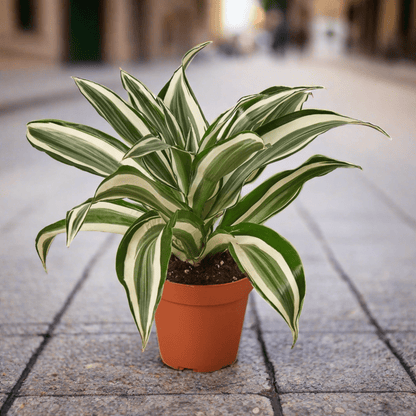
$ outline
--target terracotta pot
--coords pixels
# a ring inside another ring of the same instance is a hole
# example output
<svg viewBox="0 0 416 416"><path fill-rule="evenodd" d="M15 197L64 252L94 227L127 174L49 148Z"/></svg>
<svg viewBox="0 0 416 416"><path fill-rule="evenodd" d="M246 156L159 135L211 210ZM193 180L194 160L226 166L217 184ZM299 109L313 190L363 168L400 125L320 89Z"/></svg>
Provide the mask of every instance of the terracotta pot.
<svg viewBox="0 0 416 416"><path fill-rule="evenodd" d="M160 353L163 362L170 367L181 370L188 369L198 372L212 372L229 365L236 361L248 297L252 287L249 279L245 278L235 282L216 285L189 285L174 283L166 280L162 297L156 313L156 324Z"/></svg>

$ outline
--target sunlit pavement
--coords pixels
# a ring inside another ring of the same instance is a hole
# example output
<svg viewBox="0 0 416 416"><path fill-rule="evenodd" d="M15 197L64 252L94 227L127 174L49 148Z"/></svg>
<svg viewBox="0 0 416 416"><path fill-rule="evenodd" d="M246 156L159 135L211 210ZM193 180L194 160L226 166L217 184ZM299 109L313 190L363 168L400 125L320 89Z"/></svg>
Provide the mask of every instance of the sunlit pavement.
<svg viewBox="0 0 416 416"><path fill-rule="evenodd" d="M0 74L0 207L0 266L0 398L1 414L18 415L282 415L413 415L416 408L416 184L416 71L407 65L391 65L357 59L314 59L291 53L284 58L265 55L228 59L211 55L194 62L189 69L189 80L209 121L244 96L274 85L324 85L326 89L315 92L304 107L328 109L382 126L394 140L390 141L372 129L358 126L341 127L323 135L299 153L268 168L262 177L297 166L316 153L359 164L363 169L340 170L306 184L296 202L267 223L296 246L304 262L308 287L297 346L291 350L291 335L280 317L255 294L250 299L237 363L212 375L173 370L161 364L155 331L145 352L141 354L140 339L131 317L123 289L115 276L114 259L119 238L97 233L84 233L66 250L63 236L57 236L48 258L49 275L45 275L34 248L34 237L42 227L64 217L67 210L89 198L101 179L59 163L34 150L25 139L25 124L33 119L54 118L87 124L114 134L77 90L69 75L88 78L105 84L122 94L117 67L16 70ZM165 84L178 62L124 67L156 92Z"/></svg>

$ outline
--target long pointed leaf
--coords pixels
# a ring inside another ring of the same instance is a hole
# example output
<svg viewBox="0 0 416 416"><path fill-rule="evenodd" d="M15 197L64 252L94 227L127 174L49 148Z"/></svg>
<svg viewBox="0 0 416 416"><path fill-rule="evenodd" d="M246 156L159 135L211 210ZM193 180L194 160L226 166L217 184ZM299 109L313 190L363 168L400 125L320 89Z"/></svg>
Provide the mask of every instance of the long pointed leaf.
<svg viewBox="0 0 416 416"><path fill-rule="evenodd" d="M210 212L208 217L211 217L234 204L237 196L248 177L256 170L278 160L285 158L295 153L303 148L321 134L335 127L350 124L361 125L371 127L384 134L389 137L387 133L379 127L372 124L360 121L331 112L322 110L301 110L297 112L280 118L259 128L257 132L266 143L267 148L258 152L250 159L234 171L223 186L220 194Z"/></svg>
<svg viewBox="0 0 416 416"><path fill-rule="evenodd" d="M97 189L94 200L107 200L124 198L128 198L150 207L158 211L162 216L171 217L176 210L187 209L187 205L181 202L181 194L167 186L149 179L135 169L129 166L121 166L115 173L111 175L102 182Z"/></svg>
<svg viewBox="0 0 416 416"><path fill-rule="evenodd" d="M281 172L271 177L245 196L234 206L226 211L220 226L237 224L241 222L247 222L261 224L285 208L297 197L305 182L316 177L325 175L338 168L360 168L359 166L325 157L320 155L314 155L298 168Z"/></svg>
<svg viewBox="0 0 416 416"><path fill-rule="evenodd" d="M185 73L186 68L197 53L211 42L207 42L197 46L192 49L183 57L182 64L175 72L172 77L160 92L158 96L161 98L174 115L182 129L184 136L187 137L192 128L199 143L209 125L205 118L192 90L187 80ZM193 150L188 148L187 150Z"/></svg>
<svg viewBox="0 0 416 416"><path fill-rule="evenodd" d="M262 137L265 143L271 146L267 153L267 163L283 159L300 150L315 139L319 135L324 133L333 128L349 124L359 125L371 127L389 137L387 133L379 127L372 124L341 115L329 111L310 109L312 110L303 110L290 114L264 125L255 131Z"/></svg>
<svg viewBox="0 0 416 416"><path fill-rule="evenodd" d="M133 106L143 114L145 115L147 119L160 134L163 139L167 144L184 148L185 144L182 131L173 115L161 99L154 96L152 92L147 89L141 82L131 75L121 69L121 77L123 86L129 94L130 100Z"/></svg>
<svg viewBox="0 0 416 416"><path fill-rule="evenodd" d="M106 87L88 80L77 78L73 78L80 91L94 107L97 111L114 129L127 143L134 144L143 137L152 133L151 128L148 123L142 115L111 90Z"/></svg>
<svg viewBox="0 0 416 416"><path fill-rule="evenodd" d="M119 234L124 234L127 230L144 212L135 205L124 201L109 201L107 202L97 202L92 205L81 227L81 231L94 231L109 232ZM59 234L66 232L66 220L60 220L42 229L38 234L35 241L35 246L46 272L46 258L50 247L55 237Z"/></svg>
<svg viewBox="0 0 416 416"><path fill-rule="evenodd" d="M145 137L139 142L132 146L124 155L123 159L130 158L139 158L151 153L158 151L167 149L172 147L160 139L151 135Z"/></svg>
<svg viewBox="0 0 416 416"><path fill-rule="evenodd" d="M257 151L263 148L264 145L261 139L255 134L251 132L244 132L232 138L225 140L197 155L194 161L193 168L193 175L188 196L188 204L198 213L202 212L205 203L212 195L219 180L242 164Z"/></svg>
<svg viewBox="0 0 416 416"><path fill-rule="evenodd" d="M125 144L103 132L84 125L56 120L41 120L28 123L27 128L27 140L37 149L43 151L56 160L100 176L106 176L114 172L120 165L120 163L128 149ZM143 170L137 163L131 161L137 168Z"/></svg>
<svg viewBox="0 0 416 416"><path fill-rule="evenodd" d="M224 113L210 126L203 138L199 152L213 145L218 141L226 138L245 130L255 130L267 122L276 118L281 117L299 108L306 98L309 90L323 88L318 86L307 86L303 87L273 87L263 91L259 94L246 96L240 99L235 106Z"/></svg>
<svg viewBox="0 0 416 416"><path fill-rule="evenodd" d="M156 212L152 211L143 216L131 226L124 236L119 246L116 258L116 269L118 277L126 291L130 308L142 339L142 349L144 350L148 342L156 310L161 299L164 284L166 277L171 252L172 230L172 222L166 223Z"/></svg>
<svg viewBox="0 0 416 416"><path fill-rule="evenodd" d="M229 248L230 252L234 259L247 274L253 286L263 299L271 305L285 320L292 332L294 345L297 339L299 330L299 319L305 294L306 286L302 263L298 254L290 243L274 231L262 225L246 223L242 223L226 229L233 235Z"/></svg>
<svg viewBox="0 0 416 416"><path fill-rule="evenodd" d="M192 261L200 256L205 239L205 227L203 221L196 215L189 211L177 211L177 220L173 229L173 246L185 254L187 261Z"/></svg>

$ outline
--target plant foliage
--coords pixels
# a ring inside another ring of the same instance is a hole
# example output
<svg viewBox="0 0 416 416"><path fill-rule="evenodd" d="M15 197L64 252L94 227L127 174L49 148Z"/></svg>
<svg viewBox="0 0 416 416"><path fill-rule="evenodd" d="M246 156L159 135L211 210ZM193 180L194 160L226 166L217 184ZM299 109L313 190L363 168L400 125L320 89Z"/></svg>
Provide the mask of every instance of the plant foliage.
<svg viewBox="0 0 416 416"><path fill-rule="evenodd" d="M121 82L129 97L129 103L104 86L84 79L74 78L79 90L119 135L119 139L87 126L56 120L41 120L28 123L27 138L33 146L60 161L104 178L92 198L71 209L65 219L41 229L36 239L36 248L46 270L46 257L51 244L57 234L66 232L68 246L80 230L113 232L123 235L116 257L116 272L126 291L130 308L141 336L144 350L148 341L156 310L161 298L171 253L184 261L196 264L206 256L228 249L240 268L246 272L254 288L284 319L292 331L294 344L298 336L299 320L305 294L305 278L301 260L292 245L275 231L262 225L268 219L285 208L296 198L305 182L339 168L353 168L358 166L319 155L313 156L298 168L278 173L261 184L244 197L240 198L243 186L257 178L268 164L281 160L299 151L321 134L335 127L350 124L369 126L387 135L380 127L327 111L302 108L312 90L322 87L273 87L259 93L244 97L209 124L205 118L186 77L185 70L197 53L206 46L208 41L190 50L183 58L181 65L157 96L131 75L121 70Z"/></svg>

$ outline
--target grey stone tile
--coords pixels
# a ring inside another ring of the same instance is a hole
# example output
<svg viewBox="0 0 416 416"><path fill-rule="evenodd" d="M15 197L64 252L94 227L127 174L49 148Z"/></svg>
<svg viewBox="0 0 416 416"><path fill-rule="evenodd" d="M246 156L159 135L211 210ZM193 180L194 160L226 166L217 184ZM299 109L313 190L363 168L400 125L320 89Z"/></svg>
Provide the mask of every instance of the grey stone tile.
<svg viewBox="0 0 416 416"><path fill-rule="evenodd" d="M0 324L0 335L2 336L29 335L37 335L46 333L48 328L48 324L42 324L20 323L11 323L9 324Z"/></svg>
<svg viewBox="0 0 416 416"><path fill-rule="evenodd" d="M118 333L121 328L126 329L126 324L131 324L135 325L129 307L125 290L118 280L115 269L115 256L117 248L117 244L120 240L117 235L112 246L108 251L105 256L101 257L92 271L89 278L72 303L62 320L62 325L57 328L57 332L80 332L79 324L84 324L89 325L93 324L97 327L100 324L106 325L114 323L113 327ZM117 324L122 324L119 330ZM88 329L85 325L82 329Z"/></svg>
<svg viewBox="0 0 416 416"><path fill-rule="evenodd" d="M30 336L2 336L0 339L0 392L5 393L9 392L17 381L32 355L41 343L43 339L42 337Z"/></svg>
<svg viewBox="0 0 416 416"><path fill-rule="evenodd" d="M367 257L367 264L361 263L359 257L342 256L337 250L337 256L343 268L355 284L367 303L373 315L385 330L398 331L416 330L416 322L414 318L416 315L415 288L414 279L415 259L404 260L388 258L387 249L377 250L373 246L374 254L373 258Z"/></svg>
<svg viewBox="0 0 416 416"><path fill-rule="evenodd" d="M286 394L281 396L281 400L283 411L285 416L310 416L337 415L360 416L414 416L416 407L416 395L407 393L399 393L370 394L347 394L343 393L331 394L327 393L319 394L309 393L303 394Z"/></svg>
<svg viewBox="0 0 416 416"><path fill-rule="evenodd" d="M88 236L80 235L79 240L74 242L70 249L66 250L62 239L51 248L48 261L49 274L45 274L42 266L32 245L30 251L17 255L0 253L0 278L2 289L0 296L2 307L0 313L0 324L20 323L46 323L50 322L63 305L67 297L80 277L91 258L96 252L107 236L90 233Z"/></svg>
<svg viewBox="0 0 416 416"><path fill-rule="evenodd" d="M7 395L5 394L0 393L0 405L1 407L6 400L7 398Z"/></svg>
<svg viewBox="0 0 416 416"><path fill-rule="evenodd" d="M416 388L407 374L398 361L376 335L370 333L364 334L349 333L343 334L321 334L301 333L295 347L291 349L291 339L280 334L270 333L265 333L264 337L268 353L276 372L276 380L280 390L284 392L324 392L328 391L351 392L403 391L408 392L415 392Z"/></svg>
<svg viewBox="0 0 416 416"><path fill-rule="evenodd" d="M416 379L416 332L410 332L404 333L396 332L387 334L389 339L392 344L399 352L408 364Z"/></svg>
<svg viewBox="0 0 416 416"><path fill-rule="evenodd" d="M353 295L346 284L337 276L335 272L326 267L319 267L316 265L310 267L310 272L306 274L306 282L307 286L304 304L300 319L300 333L316 331L321 332L374 332L374 328L371 324ZM261 323L262 330L265 332L280 332L286 334L290 340L291 334L287 325L279 314L256 293L255 298L257 309Z"/></svg>
<svg viewBox="0 0 416 416"><path fill-rule="evenodd" d="M206 416L257 415L272 416L273 411L268 398L250 394L244 395L182 395L163 395L120 397L114 396L64 397L19 397L14 404L9 413L11 415L58 415L62 416L79 415L91 415L96 414L101 416L124 415L181 416L185 415Z"/></svg>
<svg viewBox="0 0 416 416"><path fill-rule="evenodd" d="M94 323L74 322L67 322L63 324L58 326L55 332L56 335L63 334L81 335L92 334L119 334L123 333L136 335L138 334L138 330L132 318L132 322L98 322ZM152 327L152 332L154 329Z"/></svg>
<svg viewBox="0 0 416 416"><path fill-rule="evenodd" d="M85 394L89 395L104 394L114 395L123 394L147 394L216 393L256 393L269 389L269 382L261 351L254 332L246 328L243 333L237 362L231 366L213 373L195 373L191 371L179 371L168 368L161 362L157 343L156 334L152 334L146 351L142 354L139 334L124 334L82 335L74 336L68 335L61 335L52 339L22 387L21 394L36 395L43 393L48 395Z"/></svg>

